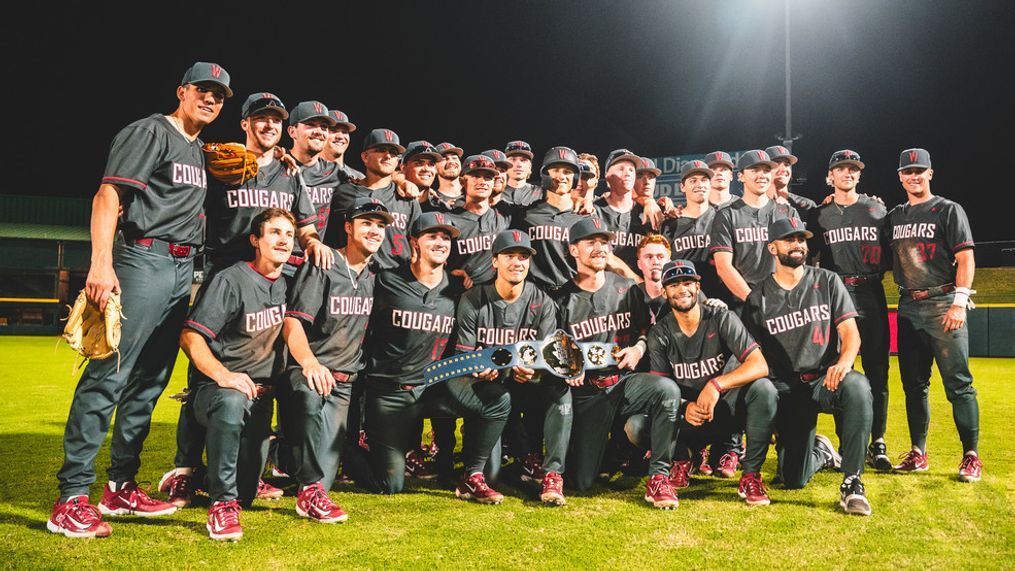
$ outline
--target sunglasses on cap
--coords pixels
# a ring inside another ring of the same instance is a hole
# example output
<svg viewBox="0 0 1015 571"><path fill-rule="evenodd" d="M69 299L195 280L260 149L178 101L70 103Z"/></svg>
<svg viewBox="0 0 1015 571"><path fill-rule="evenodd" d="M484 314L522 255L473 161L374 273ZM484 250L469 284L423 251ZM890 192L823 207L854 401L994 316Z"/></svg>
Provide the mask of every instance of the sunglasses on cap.
<svg viewBox="0 0 1015 571"><path fill-rule="evenodd" d="M523 150L527 151L531 150L531 146L521 141L517 141L510 143L507 147L507 151Z"/></svg>
<svg viewBox="0 0 1015 571"><path fill-rule="evenodd" d="M662 277L662 282L665 283L676 281L686 278L691 280L698 281L699 277L696 272L695 268L689 266L679 265L674 265L664 270Z"/></svg>

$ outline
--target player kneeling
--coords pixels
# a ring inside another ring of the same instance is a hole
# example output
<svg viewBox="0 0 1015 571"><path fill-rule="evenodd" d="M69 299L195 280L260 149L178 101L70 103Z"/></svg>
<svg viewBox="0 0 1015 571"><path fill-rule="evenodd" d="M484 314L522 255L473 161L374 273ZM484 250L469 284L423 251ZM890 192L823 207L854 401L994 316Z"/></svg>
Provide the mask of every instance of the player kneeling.
<svg viewBox="0 0 1015 571"><path fill-rule="evenodd" d="M679 427L670 480L674 489L688 487L692 452L704 448L707 443L723 441L740 432L746 431L747 443L738 493L750 505L766 505L770 502L759 471L767 453L776 413L777 393L772 383L764 377L768 372L767 364L758 345L734 313L698 303L701 278L692 262L678 259L665 265L662 274L662 282L671 311L661 317L648 334L648 351L652 373L673 379L679 385L682 398L686 403Z"/></svg>
<svg viewBox="0 0 1015 571"><path fill-rule="evenodd" d="M217 540L239 540L243 534L239 516L241 505L248 505L256 497L260 472L266 460L267 441L273 408L272 396L278 358L276 342L282 330L286 298L286 282L280 276L294 244L295 220L288 211L271 208L256 216L251 224L250 241L256 251L254 262L241 261L216 273L195 304L180 336L181 347L191 361L189 385L195 388L187 403L197 421L207 430L208 490L211 501L207 524L210 538Z"/></svg>
<svg viewBox="0 0 1015 571"><path fill-rule="evenodd" d="M871 511L860 476L863 470L872 417L872 394L867 378L852 369L861 342L855 318L857 313L842 280L832 271L804 265L808 251L806 240L812 236L799 219L777 219L768 225L769 252L775 259L775 272L760 282L747 298L743 316L744 323L759 342L770 368L770 378L780 394L776 422L780 473L786 488L803 488L818 469L840 465L845 477L840 489L840 504L848 514L869 515ZM815 433L818 412L836 413L840 433L842 457L832 448L828 439Z"/></svg>

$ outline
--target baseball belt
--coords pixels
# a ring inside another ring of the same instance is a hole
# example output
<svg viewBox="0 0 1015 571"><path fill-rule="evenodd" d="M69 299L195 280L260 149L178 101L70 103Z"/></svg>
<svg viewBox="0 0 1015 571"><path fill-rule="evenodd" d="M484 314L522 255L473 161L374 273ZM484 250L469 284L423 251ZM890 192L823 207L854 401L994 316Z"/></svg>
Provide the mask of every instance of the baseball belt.
<svg viewBox="0 0 1015 571"><path fill-rule="evenodd" d="M616 354L621 348L615 344L591 342L579 343L564 330L557 330L542 340L524 341L508 345L488 347L478 351L456 355L433 363L424 369L424 384L429 385L489 369L500 369L522 366L538 370L547 370L561 378L573 378L581 375L584 371L602 369L617 364Z"/></svg>
<svg viewBox="0 0 1015 571"><path fill-rule="evenodd" d="M900 295L911 297L913 300L918 301L947 294L955 291L956 287L953 283L945 284L945 285L922 289L910 289L899 286Z"/></svg>

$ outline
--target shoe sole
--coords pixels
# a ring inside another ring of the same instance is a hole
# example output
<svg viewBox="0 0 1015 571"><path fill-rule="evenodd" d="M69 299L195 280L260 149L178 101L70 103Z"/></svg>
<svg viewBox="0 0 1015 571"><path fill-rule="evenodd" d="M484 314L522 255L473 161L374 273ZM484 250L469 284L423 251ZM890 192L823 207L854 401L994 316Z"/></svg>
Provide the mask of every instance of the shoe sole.
<svg viewBox="0 0 1015 571"><path fill-rule="evenodd" d="M306 518L318 523L327 524L343 523L349 518L348 513L334 518L323 519L310 516L310 514L297 506L296 511L299 516Z"/></svg>
<svg viewBox="0 0 1015 571"><path fill-rule="evenodd" d="M649 496L644 496L645 501L650 504L654 507L658 509L667 510L676 509L679 505L679 501L675 502L658 502L653 499Z"/></svg>
<svg viewBox="0 0 1015 571"><path fill-rule="evenodd" d="M255 496L255 499L262 500L272 500L270 501L279 500L284 496L284 491L280 491L276 493L264 494L263 495L259 494Z"/></svg>
<svg viewBox="0 0 1015 571"><path fill-rule="evenodd" d="M840 506L842 507L846 514L853 515L867 516L871 515L872 511L868 503L865 507L861 507L858 509L854 508L850 509L850 500L856 497L851 495L846 497L845 499L840 500Z"/></svg>
<svg viewBox="0 0 1015 571"><path fill-rule="evenodd" d="M192 504L192 500L186 500L182 499L174 500L171 499L168 503L172 504L172 505L178 509L182 509L187 507Z"/></svg>
<svg viewBox="0 0 1015 571"><path fill-rule="evenodd" d="M712 475L717 478L726 479L731 479L735 477L736 473L735 471L731 472L719 471L715 471Z"/></svg>
<svg viewBox="0 0 1015 571"><path fill-rule="evenodd" d="M149 512L141 512L124 508L111 509L100 503L98 508L103 515L112 516L127 516L129 515L146 518L151 517L159 517L172 514L176 512L178 508L176 506L172 506L164 510Z"/></svg>
<svg viewBox="0 0 1015 571"><path fill-rule="evenodd" d="M504 498L503 497L490 499L484 499L478 498L468 493L461 492L456 489L455 494L457 498L468 501L470 500L483 505L498 505L502 503Z"/></svg>
<svg viewBox="0 0 1015 571"><path fill-rule="evenodd" d="M883 472L891 471L894 467L891 463L891 461L886 455L880 455L872 458L868 456L867 461L868 466L876 470Z"/></svg>
<svg viewBox="0 0 1015 571"><path fill-rule="evenodd" d="M555 494L542 494L540 497L540 501L545 504L555 506L562 506L566 504L566 499L562 496Z"/></svg>
<svg viewBox="0 0 1015 571"><path fill-rule="evenodd" d="M216 541L239 541L243 535L242 531L228 534L219 534L213 533L210 526L206 525L206 529L208 529L209 534L209 538Z"/></svg>
<svg viewBox="0 0 1015 571"><path fill-rule="evenodd" d="M765 506L770 505L771 502L769 498L765 498L764 500L748 500L746 494L738 490L738 496L742 499L744 499L746 504L751 507L758 506Z"/></svg>
<svg viewBox="0 0 1015 571"><path fill-rule="evenodd" d="M969 476L959 474L958 479L959 481L967 483L975 483L981 481L982 477L980 476Z"/></svg>
<svg viewBox="0 0 1015 571"><path fill-rule="evenodd" d="M100 535L93 531L91 532L75 532L69 529L62 528L48 519L46 526L49 532L56 534L61 534L69 538L84 539L101 538L108 537L111 533L103 535Z"/></svg>

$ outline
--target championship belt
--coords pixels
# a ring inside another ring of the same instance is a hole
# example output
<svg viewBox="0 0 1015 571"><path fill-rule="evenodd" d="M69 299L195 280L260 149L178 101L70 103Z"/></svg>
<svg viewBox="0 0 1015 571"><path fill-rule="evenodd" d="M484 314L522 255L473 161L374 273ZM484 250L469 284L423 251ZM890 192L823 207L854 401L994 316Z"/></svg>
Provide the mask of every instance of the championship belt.
<svg viewBox="0 0 1015 571"><path fill-rule="evenodd" d="M434 362L424 369L424 384L429 385L489 369L500 369L522 366L538 370L546 370L561 378L575 378L587 370L603 369L617 364L616 354L621 348L615 344L591 342L583 343L576 342L567 332L559 329L541 341L522 341L514 344L490 347L477 351L457 355Z"/></svg>

